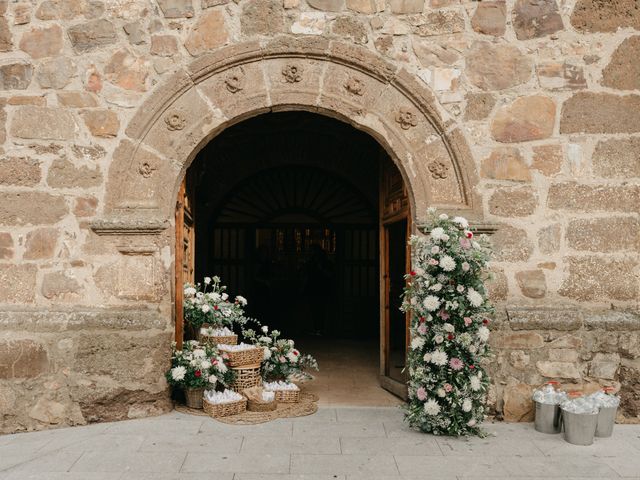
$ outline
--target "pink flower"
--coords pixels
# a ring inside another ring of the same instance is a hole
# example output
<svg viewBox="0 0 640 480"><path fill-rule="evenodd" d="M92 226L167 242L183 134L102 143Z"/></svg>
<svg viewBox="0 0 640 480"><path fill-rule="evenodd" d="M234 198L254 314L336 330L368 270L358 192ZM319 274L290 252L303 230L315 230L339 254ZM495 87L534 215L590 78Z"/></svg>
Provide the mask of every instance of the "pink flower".
<svg viewBox="0 0 640 480"><path fill-rule="evenodd" d="M283 363L286 362L286 358L284 356L280 356L279 358L279 362Z"/></svg>
<svg viewBox="0 0 640 480"><path fill-rule="evenodd" d="M438 316L443 320L447 320L450 318L450 314L448 314L445 310L441 310L438 312Z"/></svg>
<svg viewBox="0 0 640 480"><path fill-rule="evenodd" d="M468 326L472 324L472 319L469 317L464 317L464 322L465 326Z"/></svg>
<svg viewBox="0 0 640 480"><path fill-rule="evenodd" d="M452 385L451 385L447 383L444 386L444 390L447 392L451 392L453 389Z"/></svg>
<svg viewBox="0 0 640 480"><path fill-rule="evenodd" d="M419 334L420 333L422 335L426 334L427 330L427 328L425 324L420 324L417 330Z"/></svg>
<svg viewBox="0 0 640 480"><path fill-rule="evenodd" d="M416 395L418 399L422 401L426 400L427 396L427 393L425 388L423 387L419 387L416 391Z"/></svg>
<svg viewBox="0 0 640 480"><path fill-rule="evenodd" d="M459 242L461 246L463 249L467 249L471 248L471 243L467 238L461 237L459 240Z"/></svg>
<svg viewBox="0 0 640 480"><path fill-rule="evenodd" d="M462 266L462 270L465 271L465 272L470 270L470 266L467 262L463 262L461 266Z"/></svg>
<svg viewBox="0 0 640 480"><path fill-rule="evenodd" d="M454 370L460 370L462 369L464 365L462 361L458 358L457 357L453 357L449 362L449 366Z"/></svg>
<svg viewBox="0 0 640 480"><path fill-rule="evenodd" d="M432 265L437 265L439 264L438 260L437 260L433 258L432 257L429 261L429 264Z"/></svg>

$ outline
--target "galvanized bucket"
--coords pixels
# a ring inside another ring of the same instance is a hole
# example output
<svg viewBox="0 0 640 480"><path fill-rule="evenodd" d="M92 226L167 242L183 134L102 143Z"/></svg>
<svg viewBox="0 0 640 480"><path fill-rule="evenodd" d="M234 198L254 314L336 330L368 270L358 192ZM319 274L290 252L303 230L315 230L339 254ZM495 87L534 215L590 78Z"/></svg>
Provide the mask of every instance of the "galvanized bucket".
<svg viewBox="0 0 640 480"><path fill-rule="evenodd" d="M559 405L545 404L535 401L535 419L534 423L536 431L543 433L552 434L560 433L561 425L561 410Z"/></svg>
<svg viewBox="0 0 640 480"><path fill-rule="evenodd" d="M601 407L599 411L596 431L595 434L596 437L608 437L612 436L617 410L618 407Z"/></svg>
<svg viewBox="0 0 640 480"><path fill-rule="evenodd" d="M587 446L593 444L595 434L598 422L598 414L578 414L562 410L562 424L564 435L564 439L569 443L576 445L580 445Z"/></svg>

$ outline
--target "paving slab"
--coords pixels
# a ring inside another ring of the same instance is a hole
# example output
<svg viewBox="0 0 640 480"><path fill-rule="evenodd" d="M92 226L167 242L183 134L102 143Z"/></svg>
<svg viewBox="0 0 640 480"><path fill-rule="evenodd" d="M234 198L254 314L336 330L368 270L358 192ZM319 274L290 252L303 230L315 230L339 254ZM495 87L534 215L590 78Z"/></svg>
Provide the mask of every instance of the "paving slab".
<svg viewBox="0 0 640 480"><path fill-rule="evenodd" d="M166 473L179 472L181 467L185 460L186 453L156 452L131 452L91 451L83 454L69 471L76 472L115 472Z"/></svg>
<svg viewBox="0 0 640 480"><path fill-rule="evenodd" d="M315 436L304 437L300 436L287 438L266 436L246 436L242 445L242 453L252 453L275 454L279 453L334 454L341 454L340 439L332 437L313 437Z"/></svg>
<svg viewBox="0 0 640 480"><path fill-rule="evenodd" d="M434 437L424 436L422 438L418 437L404 438L399 437L395 438L364 438L342 437L340 440L343 454L348 455L356 454L379 455L405 455L428 456L442 456L443 454Z"/></svg>
<svg viewBox="0 0 640 480"><path fill-rule="evenodd" d="M293 454L291 457L291 473L298 474L319 474L344 475L348 474L383 475L395 475L399 473L393 456L389 455L379 455L375 456L367 455L321 455Z"/></svg>
<svg viewBox="0 0 640 480"><path fill-rule="evenodd" d="M286 454L276 454L272 455L264 454L230 454L222 455L214 453L206 455L189 453L182 467L182 472L189 473L223 472L234 473L267 473L282 474L289 473L290 463L290 455Z"/></svg>
<svg viewBox="0 0 640 480"><path fill-rule="evenodd" d="M304 424L298 423L293 423L293 437L321 436L332 437L385 437L385 431L382 423L338 423L329 422L327 423L317 423L313 424L305 423Z"/></svg>

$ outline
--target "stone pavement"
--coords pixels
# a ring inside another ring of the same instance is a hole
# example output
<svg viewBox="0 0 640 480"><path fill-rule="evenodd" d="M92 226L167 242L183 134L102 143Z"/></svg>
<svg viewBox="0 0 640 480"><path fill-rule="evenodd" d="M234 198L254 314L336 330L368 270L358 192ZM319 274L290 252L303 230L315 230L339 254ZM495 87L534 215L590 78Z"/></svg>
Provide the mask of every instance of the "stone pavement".
<svg viewBox="0 0 640 480"><path fill-rule="evenodd" d="M617 425L613 438L599 440L591 447L579 447L566 444L561 438L537 433L530 424L489 424L485 428L495 435L485 439L458 439L420 434L407 429L397 408L322 408L313 416L253 426L226 425L207 418L174 412L160 417L31 433L0 436L0 480L191 480L200 479L223 480L356 480L426 479L447 480L464 478L489 480L493 479L640 478L640 425Z"/></svg>

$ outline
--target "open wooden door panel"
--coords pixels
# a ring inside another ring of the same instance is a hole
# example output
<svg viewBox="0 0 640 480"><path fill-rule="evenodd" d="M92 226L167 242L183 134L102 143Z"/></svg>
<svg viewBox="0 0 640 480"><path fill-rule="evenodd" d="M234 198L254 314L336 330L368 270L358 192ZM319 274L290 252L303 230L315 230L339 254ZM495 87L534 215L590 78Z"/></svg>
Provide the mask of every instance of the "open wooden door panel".
<svg viewBox="0 0 640 480"><path fill-rule="evenodd" d="M176 233L175 246L175 340L180 349L184 338L184 328L183 307L184 303L183 288L184 283L194 283L195 261L195 213L194 188L188 174L183 180L179 190L176 204L175 225Z"/></svg>

